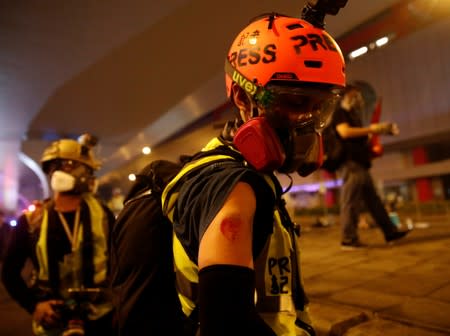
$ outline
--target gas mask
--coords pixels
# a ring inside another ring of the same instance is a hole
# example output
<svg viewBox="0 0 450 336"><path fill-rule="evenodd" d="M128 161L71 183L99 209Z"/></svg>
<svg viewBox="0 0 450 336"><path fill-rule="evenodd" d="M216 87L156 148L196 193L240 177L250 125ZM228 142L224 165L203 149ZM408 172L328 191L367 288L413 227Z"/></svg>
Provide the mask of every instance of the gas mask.
<svg viewBox="0 0 450 336"><path fill-rule="evenodd" d="M285 159L282 164L277 170L282 173L291 173L296 172L303 177L307 176L319 168L323 162L323 147L321 133L322 129L330 122L332 114L339 100L339 95L331 90L322 90L311 88L306 89L302 88L277 87L270 89L276 93L277 102L266 109L266 115L269 122L272 126L277 134L285 154Z"/></svg>
<svg viewBox="0 0 450 336"><path fill-rule="evenodd" d="M54 171L51 177L51 187L53 191L58 192L66 192L70 191L74 189L76 180L74 176L63 171L57 170L55 171Z"/></svg>
<svg viewBox="0 0 450 336"><path fill-rule="evenodd" d="M95 178L92 174L89 168L84 165L85 164L80 164L75 161L75 164L72 169L68 170L59 167L54 170L51 175L51 179L50 184L53 191L58 192L75 195L80 194L87 192L92 192L95 185ZM62 162L61 165L67 165L67 162L74 162L70 160L63 160L63 164Z"/></svg>
<svg viewBox="0 0 450 336"><path fill-rule="evenodd" d="M265 116L252 118L238 129L233 141L235 146L241 153L244 157L256 170L266 172L277 170L282 173L291 173L297 171L299 175L303 177L308 175L319 168L323 162L323 153L322 138L320 134L316 129L312 120L305 122L296 123L290 127L274 129Z"/></svg>
<svg viewBox="0 0 450 336"><path fill-rule="evenodd" d="M296 171L302 176L307 176L320 167L323 161L323 153L321 131L328 123L339 99L339 92L328 88L304 88L285 86L269 86L267 91L269 96L268 103L261 107L261 115L250 119L240 126L237 130L233 140L235 146L249 163L259 171L264 171L268 172L276 170L282 173L292 173Z"/></svg>

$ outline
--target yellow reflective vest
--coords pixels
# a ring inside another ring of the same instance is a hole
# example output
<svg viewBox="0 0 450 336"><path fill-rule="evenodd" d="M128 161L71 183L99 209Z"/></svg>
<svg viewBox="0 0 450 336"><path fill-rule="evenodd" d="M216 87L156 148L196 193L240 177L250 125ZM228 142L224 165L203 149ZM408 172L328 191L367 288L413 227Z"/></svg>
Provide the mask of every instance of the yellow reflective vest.
<svg viewBox="0 0 450 336"><path fill-rule="evenodd" d="M274 215L273 232L267 241L265 247L255 261L256 285L255 302L257 311L265 321L274 331L278 335L288 336L302 335L302 331L294 324L297 318L310 324L305 307L301 310L294 305L293 291L300 288L303 293L299 263L300 259L297 236L286 228L287 224L282 221L284 217L277 206L274 206ZM193 288L198 285L198 266L189 257L179 239L174 233L173 245L174 261L179 289ZM204 164L226 158L236 160L229 156L219 154L205 157L187 164L167 186L162 194L163 209L166 215L172 222L178 194L177 182L188 172ZM179 290L179 296L184 313L189 316L195 308L195 298L191 295L196 290ZM215 138L203 149L204 151L213 149L222 144L219 139ZM262 175L276 195L276 189L275 182L270 175Z"/></svg>
<svg viewBox="0 0 450 336"><path fill-rule="evenodd" d="M104 285L107 274L107 243L108 229L107 216L102 206L96 198L90 194L84 194L83 199L88 206L91 222L93 248L94 284L100 286ZM41 220L39 230L39 237L36 246L36 252L39 269L37 276L38 283L45 284L49 279L48 253L47 250L48 220L48 210L43 207ZM95 308L89 316L90 319L94 320L99 318L112 310L112 303L108 302L102 302L93 305ZM66 277L68 272L77 272L81 273L82 262L78 262L74 266L73 261L69 266L65 261L60 264L60 279ZM72 254L74 258L81 258L81 248L83 237L83 230L81 225L75 241L75 250ZM33 329L36 335L49 335L51 334L33 321ZM68 297L67 289L62 286L59 294L64 298Z"/></svg>

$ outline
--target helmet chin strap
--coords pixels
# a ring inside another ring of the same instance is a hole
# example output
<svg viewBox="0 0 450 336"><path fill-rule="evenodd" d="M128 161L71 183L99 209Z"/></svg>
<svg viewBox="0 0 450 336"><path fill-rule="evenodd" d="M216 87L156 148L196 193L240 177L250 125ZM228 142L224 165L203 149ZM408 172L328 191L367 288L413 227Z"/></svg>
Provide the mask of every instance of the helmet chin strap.
<svg viewBox="0 0 450 336"><path fill-rule="evenodd" d="M247 92L244 91L247 97L249 104L248 108L240 110L240 115L242 122L245 122L252 118L253 118L257 117L261 115L260 111L260 107L253 97Z"/></svg>
<svg viewBox="0 0 450 336"><path fill-rule="evenodd" d="M252 109L252 118L259 116L259 110L256 106L252 106L251 111Z"/></svg>
<svg viewBox="0 0 450 336"><path fill-rule="evenodd" d="M289 185L283 190L282 194L287 194L285 193L289 192L293 185L293 180L292 176L288 173L280 173L288 177L289 181Z"/></svg>

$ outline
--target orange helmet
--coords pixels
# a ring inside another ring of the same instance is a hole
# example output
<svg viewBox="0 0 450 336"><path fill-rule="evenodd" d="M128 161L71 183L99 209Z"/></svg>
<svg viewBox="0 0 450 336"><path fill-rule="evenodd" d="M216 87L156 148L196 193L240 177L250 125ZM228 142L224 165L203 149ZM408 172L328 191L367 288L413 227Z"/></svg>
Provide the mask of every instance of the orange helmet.
<svg viewBox="0 0 450 336"><path fill-rule="evenodd" d="M226 81L227 97L231 96L231 86L234 81L251 94L259 87L265 87L269 83L289 82L297 86L314 83L341 87L345 87L345 61L340 49L336 42L325 30L317 28L305 20L273 13L262 16L251 23L238 34L229 51L226 63Z"/></svg>

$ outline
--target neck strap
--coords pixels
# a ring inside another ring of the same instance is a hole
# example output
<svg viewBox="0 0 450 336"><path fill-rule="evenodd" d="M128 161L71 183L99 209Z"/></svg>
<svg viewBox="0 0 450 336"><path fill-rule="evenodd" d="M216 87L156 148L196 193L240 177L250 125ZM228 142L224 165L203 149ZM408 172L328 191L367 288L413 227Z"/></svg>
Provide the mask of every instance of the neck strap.
<svg viewBox="0 0 450 336"><path fill-rule="evenodd" d="M80 207L78 207L76 211L75 216L74 222L73 231L71 231L66 219L62 213L58 211L57 212L59 218L62 224L66 234L71 244L71 248L72 252L76 250L77 246L77 238L79 233L80 223Z"/></svg>

